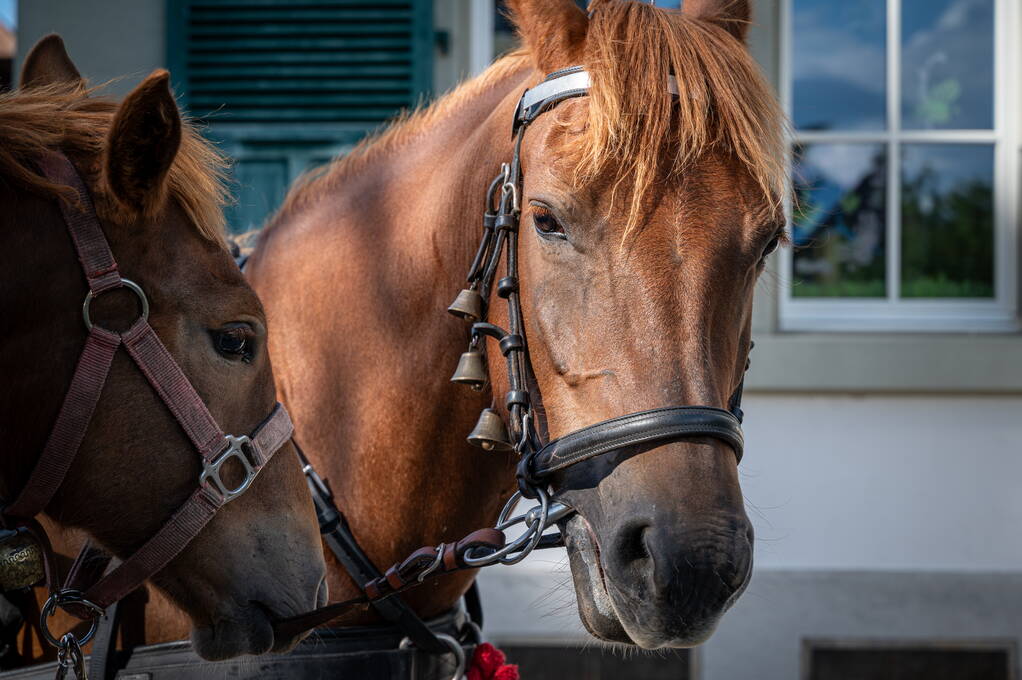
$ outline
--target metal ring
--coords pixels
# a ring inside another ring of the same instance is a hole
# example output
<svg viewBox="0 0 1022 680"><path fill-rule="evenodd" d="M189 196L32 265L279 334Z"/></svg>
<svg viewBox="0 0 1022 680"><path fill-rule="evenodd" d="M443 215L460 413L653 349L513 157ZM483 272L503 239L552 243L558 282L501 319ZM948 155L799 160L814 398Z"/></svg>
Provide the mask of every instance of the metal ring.
<svg viewBox="0 0 1022 680"><path fill-rule="evenodd" d="M502 191L505 195L510 192L512 199L512 209L516 212L520 212L520 207L517 189L516 185L510 181L506 181L502 187Z"/></svg>
<svg viewBox="0 0 1022 680"><path fill-rule="evenodd" d="M149 304L146 296L142 288L134 282L125 278L120 278L121 285L135 293L139 300L141 309L140 318L147 322L149 315ZM93 325L90 316L90 306L93 299L99 295L90 290L87 294L83 303L82 312L85 325L87 330L91 332Z"/></svg>
<svg viewBox="0 0 1022 680"><path fill-rule="evenodd" d="M40 615L40 631L45 640L51 645L57 648L61 648L61 642L57 640L50 631L48 625L48 619L53 616L57 608L64 608L69 604L76 604L84 606L94 614L90 628L82 638L77 640L78 644L83 645L90 641L98 629L100 618L104 612L102 608L86 599L80 591L72 590L63 590L52 593L42 608Z"/></svg>
<svg viewBox="0 0 1022 680"><path fill-rule="evenodd" d="M454 674L451 676L451 680L462 680L466 669L466 657L464 649L456 639L447 634L433 632L434 636L446 644L455 656L456 666ZM414 646L414 643L409 637L404 637L399 644L399 649L406 650Z"/></svg>

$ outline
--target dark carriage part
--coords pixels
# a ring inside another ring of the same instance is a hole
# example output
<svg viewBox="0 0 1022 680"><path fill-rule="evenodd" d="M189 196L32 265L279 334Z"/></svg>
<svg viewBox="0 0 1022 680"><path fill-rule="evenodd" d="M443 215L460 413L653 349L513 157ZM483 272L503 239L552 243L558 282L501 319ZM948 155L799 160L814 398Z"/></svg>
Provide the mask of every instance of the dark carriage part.
<svg viewBox="0 0 1022 680"><path fill-rule="evenodd" d="M471 658L478 640L464 613L456 611L424 623L440 639L456 641L461 654L457 655L450 649L445 653L429 653L402 644L405 634L395 626L370 626L318 630L288 655L246 656L218 662L206 661L197 656L187 641L183 641L138 647L129 652L116 652L111 658L118 670L107 677L119 680L303 680L361 680L365 678L385 678L397 680L445 680L455 671L457 658ZM55 662L0 674L0 680L52 680L56 669ZM92 680L104 680L91 674ZM467 632L467 639L459 639Z"/></svg>

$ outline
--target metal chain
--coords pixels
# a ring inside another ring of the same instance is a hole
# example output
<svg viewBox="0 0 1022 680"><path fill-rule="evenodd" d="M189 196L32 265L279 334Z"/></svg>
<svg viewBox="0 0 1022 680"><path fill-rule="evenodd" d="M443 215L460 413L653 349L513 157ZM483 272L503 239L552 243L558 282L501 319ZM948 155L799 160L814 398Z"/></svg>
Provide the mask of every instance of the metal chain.
<svg viewBox="0 0 1022 680"><path fill-rule="evenodd" d="M73 671L76 680L87 680L87 673L83 654L79 642L72 633L68 632L62 636L58 644L57 665L56 669L55 680L64 680L68 677L68 673Z"/></svg>

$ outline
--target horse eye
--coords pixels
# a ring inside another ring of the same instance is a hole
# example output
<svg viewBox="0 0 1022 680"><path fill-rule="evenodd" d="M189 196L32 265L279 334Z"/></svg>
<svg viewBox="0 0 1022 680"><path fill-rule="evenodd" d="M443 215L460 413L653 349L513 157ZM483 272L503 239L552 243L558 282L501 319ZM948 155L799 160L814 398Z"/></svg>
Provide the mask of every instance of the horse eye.
<svg viewBox="0 0 1022 680"><path fill-rule="evenodd" d="M541 237L551 239L567 239L562 227L550 211L540 206L533 206L533 219L536 230Z"/></svg>
<svg viewBox="0 0 1022 680"><path fill-rule="evenodd" d="M253 355L249 341L251 331L245 326L235 326L212 332L216 349L220 354L230 359L239 359L246 362L250 362Z"/></svg>
<svg viewBox="0 0 1022 680"><path fill-rule="evenodd" d="M776 235L768 242L764 249L762 254L762 258L766 257L772 253L778 248L780 241L780 235Z"/></svg>

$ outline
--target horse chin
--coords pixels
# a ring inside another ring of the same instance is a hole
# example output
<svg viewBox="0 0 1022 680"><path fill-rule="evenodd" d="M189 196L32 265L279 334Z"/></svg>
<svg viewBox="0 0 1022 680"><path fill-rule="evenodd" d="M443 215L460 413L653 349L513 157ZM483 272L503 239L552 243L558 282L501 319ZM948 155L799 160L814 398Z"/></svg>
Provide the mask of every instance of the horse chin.
<svg viewBox="0 0 1022 680"><path fill-rule="evenodd" d="M285 653L292 650L305 635L301 635L285 639L277 639L274 634L272 623L273 618L264 606L258 603L252 602L223 613L210 625L197 627L192 630L191 639L193 649L202 658L211 661L223 660L242 655L258 655L268 653Z"/></svg>
<svg viewBox="0 0 1022 680"><path fill-rule="evenodd" d="M682 632L676 631L669 633L653 630L626 614L622 616L619 608L628 609L621 595L615 596L616 590L608 582L601 564L599 544L589 524L580 514L575 513L562 525L578 604L580 619L587 630L595 637L606 642L633 645L646 649L673 648L685 648L697 645L707 640L716 628L719 617L703 621Z"/></svg>

